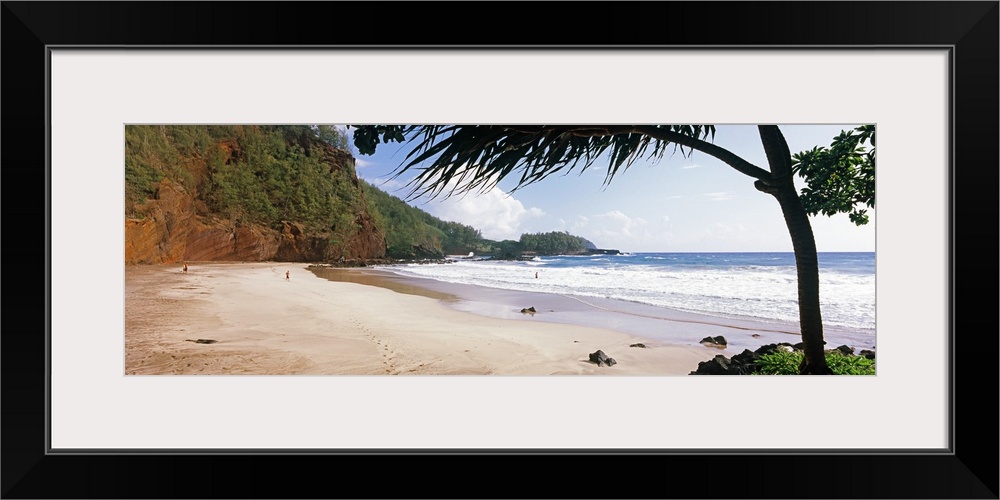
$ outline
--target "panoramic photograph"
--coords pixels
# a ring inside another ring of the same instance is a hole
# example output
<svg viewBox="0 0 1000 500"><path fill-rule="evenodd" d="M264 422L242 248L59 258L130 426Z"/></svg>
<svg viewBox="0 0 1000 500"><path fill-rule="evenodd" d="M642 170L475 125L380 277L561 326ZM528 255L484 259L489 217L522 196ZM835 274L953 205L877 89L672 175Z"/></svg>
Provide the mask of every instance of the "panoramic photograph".
<svg viewBox="0 0 1000 500"><path fill-rule="evenodd" d="M241 124L215 125L137 124L124 126L124 292L124 374L129 375L505 375L509 376L876 375L875 124L559 125L443 125Z"/></svg>

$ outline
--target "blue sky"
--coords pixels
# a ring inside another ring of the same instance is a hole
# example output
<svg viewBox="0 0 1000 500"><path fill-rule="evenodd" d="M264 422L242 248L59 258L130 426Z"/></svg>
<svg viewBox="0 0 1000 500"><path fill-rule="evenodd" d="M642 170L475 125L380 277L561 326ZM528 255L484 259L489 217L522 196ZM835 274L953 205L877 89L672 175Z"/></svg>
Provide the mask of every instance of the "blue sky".
<svg viewBox="0 0 1000 500"><path fill-rule="evenodd" d="M474 226L490 239L517 239L521 234L560 230L588 238L599 247L635 252L701 252L792 251L792 245L775 199L754 189L753 180L711 156L695 151L689 156L669 153L657 162L639 160L625 172L619 172L607 186L603 185L607 162L600 160L585 172L554 176L513 192L516 176L502 181L490 194L414 200L409 203L440 218ZM811 217L819 251L875 251L875 211L870 209L871 220L867 226L856 227L845 215ZM405 199L408 192L404 185L412 175L389 180L410 149L407 144L380 144L375 154L367 157L356 152L358 176L392 194ZM718 125L714 143L765 169L768 165L755 125ZM827 146L839 132L855 125L792 125L780 127L793 153L820 145Z"/></svg>

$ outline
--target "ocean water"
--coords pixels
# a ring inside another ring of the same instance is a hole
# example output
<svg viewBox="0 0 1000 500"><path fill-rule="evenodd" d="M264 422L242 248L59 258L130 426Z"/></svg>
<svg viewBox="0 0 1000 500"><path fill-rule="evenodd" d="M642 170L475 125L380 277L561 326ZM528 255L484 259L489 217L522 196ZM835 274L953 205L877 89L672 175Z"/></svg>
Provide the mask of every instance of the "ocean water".
<svg viewBox="0 0 1000 500"><path fill-rule="evenodd" d="M388 266L384 268L401 275L508 290L548 293L579 297L596 297L716 316L765 322L798 323L797 280L793 253L636 253L624 255L560 256L538 257L530 261L502 261L458 259L449 264ZM821 310L825 325L873 336L875 329L875 254L871 252L819 253Z"/></svg>

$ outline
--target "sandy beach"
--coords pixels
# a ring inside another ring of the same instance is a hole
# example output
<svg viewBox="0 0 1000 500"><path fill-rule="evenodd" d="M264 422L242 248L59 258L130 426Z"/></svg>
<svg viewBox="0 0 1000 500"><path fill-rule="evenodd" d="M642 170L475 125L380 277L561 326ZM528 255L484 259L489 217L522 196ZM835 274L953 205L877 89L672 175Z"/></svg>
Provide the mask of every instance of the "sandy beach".
<svg viewBox="0 0 1000 500"><path fill-rule="evenodd" d="M540 303L538 315L522 314L507 302L524 303L540 300L525 293L513 298L481 290L484 302L468 301L443 289L428 289L366 269L328 269L315 272L306 263L193 263L185 274L180 265L128 266L125 273L125 374L388 375L565 375L588 374L648 376L653 375L685 375L721 351L692 342L672 344L613 326L614 322L595 320L600 311L576 311L576 325L561 318L552 307L566 308L571 302ZM680 321L673 327L684 329L688 339L705 333L705 325ZM618 362L612 367L591 363L587 355L600 349ZM320 276L324 272L340 274L334 281ZM732 355L740 350L729 349L723 354ZM629 347L642 342L647 348Z"/></svg>

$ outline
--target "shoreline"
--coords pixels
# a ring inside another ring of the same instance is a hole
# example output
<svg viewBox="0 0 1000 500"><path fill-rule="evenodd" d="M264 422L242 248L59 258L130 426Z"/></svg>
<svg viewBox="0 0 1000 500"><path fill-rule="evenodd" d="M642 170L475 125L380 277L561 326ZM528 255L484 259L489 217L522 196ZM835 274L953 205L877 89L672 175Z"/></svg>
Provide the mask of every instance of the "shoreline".
<svg viewBox="0 0 1000 500"><path fill-rule="evenodd" d="M189 262L189 273L173 265L127 266L125 270L125 320L124 373L138 375L166 374L349 375L565 375L588 374L645 376L652 375L686 375L720 350L700 345L676 345L606 325L540 321L546 314L495 317L515 313L495 311L493 316L477 314L486 302L479 302L468 311L454 306L471 304L458 293L419 286L402 279L387 287L385 275L368 284L323 279L309 269L310 263L263 262ZM598 367L587 356L599 349L618 361L614 367ZM336 269L359 276L371 275L371 269ZM628 347L642 341L648 348ZM508 308L502 303L493 303L492 308Z"/></svg>
<svg viewBox="0 0 1000 500"><path fill-rule="evenodd" d="M492 318L586 326L598 326L646 338L645 344L700 346L701 338L724 336L729 344L723 355L739 354L744 349L754 350L762 345L786 342L794 344L801 341L798 324L774 320L770 322L749 318L737 318L683 311L645 304L612 299L492 288L481 286L440 281L429 278L404 275L385 268L338 268L313 265L309 270L331 281L345 281L389 288L401 293L411 293L437 298L453 309ZM824 335L829 348L844 344L860 349L874 348L874 340L867 334L848 329L826 326ZM537 314L522 314L520 309L535 306Z"/></svg>

